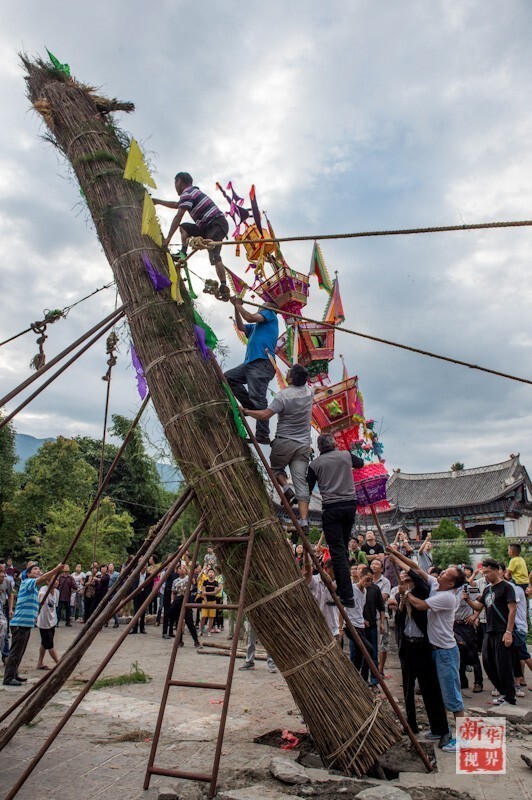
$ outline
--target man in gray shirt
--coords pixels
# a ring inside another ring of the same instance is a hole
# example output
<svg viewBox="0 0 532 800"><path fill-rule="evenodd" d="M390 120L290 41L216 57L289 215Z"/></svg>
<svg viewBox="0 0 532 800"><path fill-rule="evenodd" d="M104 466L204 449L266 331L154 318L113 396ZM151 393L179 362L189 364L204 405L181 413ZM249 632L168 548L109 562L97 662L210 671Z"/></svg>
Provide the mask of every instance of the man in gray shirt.
<svg viewBox="0 0 532 800"><path fill-rule="evenodd" d="M318 438L318 447L320 454L309 466L307 477L309 490L312 491L317 482L322 498L322 522L324 534L330 553L339 596L345 606L353 608L353 591L350 574L348 546L355 520L356 510L356 494L352 470L363 466L363 460L348 451L338 451L332 434L321 434Z"/></svg>
<svg viewBox="0 0 532 800"><path fill-rule="evenodd" d="M290 499L290 491L285 469L289 467L299 510L299 521L302 526L308 527L308 511L310 496L306 476L310 458L311 432L311 419L314 390L307 385L308 372L302 365L294 364L288 372L286 378L288 386L277 394L266 410L253 410L245 409L245 414L260 420L269 420L274 414L278 414L278 421L276 435L272 444L270 460L271 466L288 499Z"/></svg>

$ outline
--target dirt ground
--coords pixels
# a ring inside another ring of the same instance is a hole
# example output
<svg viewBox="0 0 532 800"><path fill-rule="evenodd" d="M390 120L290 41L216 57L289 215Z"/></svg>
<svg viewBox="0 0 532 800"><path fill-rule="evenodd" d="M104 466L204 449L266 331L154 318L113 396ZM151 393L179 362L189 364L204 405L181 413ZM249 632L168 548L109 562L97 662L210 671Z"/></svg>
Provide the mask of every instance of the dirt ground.
<svg viewBox="0 0 532 800"><path fill-rule="evenodd" d="M91 692L42 760L17 797L21 800L74 797L78 800L94 800L109 796L127 800L148 796L142 786L172 641L161 639L161 627L147 627L147 635L129 636L103 675L108 676L127 673L135 661L152 679L149 683L116 686ZM238 671L244 661L238 661L227 725L219 783L225 789L268 780L268 766L272 756L282 753L278 748L257 743L253 740L274 730L288 729L297 734L306 731L282 675L268 673L265 661L257 661L255 671ZM409 792L413 800L436 800L469 796L478 800L532 800L532 772L520 758L522 752L532 757L532 734L509 723L507 776L456 776L454 755L437 751L437 773L403 773L392 783ZM171 688L156 762L158 766L204 772L210 772L219 717L221 693L215 690ZM25 726L0 754L2 797L19 775L77 693L80 684L72 679L30 726ZM204 653L196 651L187 632L184 647L179 650L174 677L224 682L229 659L206 648ZM103 630L72 676L79 682L88 677L120 633L111 627ZM41 674L35 669L39 636L34 631L20 672L34 682ZM488 682L483 695L465 692L466 708L489 711L490 687ZM402 698L397 658L392 653L386 668L393 696ZM76 627L57 629L56 642L60 652L64 650L77 632ZM0 709L4 711L23 690L0 686ZM518 700L518 708L532 712L532 692L526 691L526 698ZM313 780L328 780L332 777L323 770L309 769ZM321 791L309 792L332 800L339 790L329 791L323 783ZM163 778L153 778L151 786L171 786L177 782ZM353 791L344 788L339 794L353 796L364 786L346 783ZM224 632L208 640L228 644ZM284 752L287 757L296 758L299 752Z"/></svg>

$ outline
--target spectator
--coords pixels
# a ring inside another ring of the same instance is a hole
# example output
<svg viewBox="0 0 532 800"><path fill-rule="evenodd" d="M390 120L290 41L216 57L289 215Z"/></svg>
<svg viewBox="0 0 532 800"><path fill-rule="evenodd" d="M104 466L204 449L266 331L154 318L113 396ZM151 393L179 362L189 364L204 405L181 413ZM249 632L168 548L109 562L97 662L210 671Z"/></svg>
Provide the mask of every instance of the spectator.
<svg viewBox="0 0 532 800"><path fill-rule="evenodd" d="M4 665L9 654L9 624L13 611L14 590L12 581L8 579L5 565L1 563L0 568L0 644L2 651L2 660Z"/></svg>
<svg viewBox="0 0 532 800"><path fill-rule="evenodd" d="M373 575L373 580L376 586L380 589L382 597L386 610L391 591L391 585L389 579L384 576L382 561L378 558L374 558L370 565L370 569ZM379 662L378 664L380 673L384 676L384 669L389 649L389 623L387 615L385 613L383 629L380 632L378 644Z"/></svg>
<svg viewBox="0 0 532 800"><path fill-rule="evenodd" d="M315 575L312 574L312 564L310 558L305 559L303 572L305 580L312 594L316 600L332 635L339 638L339 612L332 598L332 595L319 574ZM323 568L334 582L334 572L332 566L332 560L330 559L324 563Z"/></svg>
<svg viewBox="0 0 532 800"><path fill-rule="evenodd" d="M513 588L515 592L517 605L516 610L515 625L513 633L515 653L515 668L514 673L517 677L516 692L516 697L524 697L523 687L527 686L524 675L526 666L532 670L532 658L527 649L528 620L527 617L527 596L521 585L515 584Z"/></svg>
<svg viewBox="0 0 532 800"><path fill-rule="evenodd" d="M58 623L57 609L60 602L60 592L58 588L61 579L54 576L50 579L49 584L51 588L46 601L43 603L44 598L48 588L44 586L39 590L38 599L41 605L37 620L37 626L39 630L41 641L37 666L37 670L49 670L49 666L44 664L44 655L48 651L53 661L57 664L60 659L54 645L54 639L55 629Z"/></svg>
<svg viewBox="0 0 532 800"><path fill-rule="evenodd" d="M62 564L57 565L54 569L42 575L37 563L26 568L26 578L21 583L17 599L16 608L11 620L11 632L12 638L11 649L5 665L3 684L9 686L21 686L26 679L19 676L19 668L39 611L38 588L56 576L63 568Z"/></svg>
<svg viewBox="0 0 532 800"><path fill-rule="evenodd" d="M177 627L189 578L186 568L181 564L177 569L178 576L174 581L172 585L171 604L171 612L172 616L171 623L170 636L173 636L173 627ZM192 609L186 607L184 618L184 622L193 640L195 648L200 646L200 644L193 619ZM183 646L183 629L179 630L180 637L179 646Z"/></svg>
<svg viewBox="0 0 532 800"><path fill-rule="evenodd" d="M527 566L525 561L521 555L521 545L517 543L508 545L508 553L510 560L505 575L506 579L513 581L513 583L522 587L525 591L529 584L529 579Z"/></svg>
<svg viewBox="0 0 532 800"><path fill-rule="evenodd" d="M396 535L394 540L393 545L400 553L404 555L409 556L413 553L413 549L409 541L408 535L408 531L399 529Z"/></svg>
<svg viewBox="0 0 532 800"><path fill-rule="evenodd" d="M77 564L73 573L72 572L72 577L76 583L76 590L73 602L71 597L71 616L82 621L83 615L83 591L84 576L81 564Z"/></svg>
<svg viewBox="0 0 532 800"><path fill-rule="evenodd" d="M7 557L5 564L6 568L5 571L8 576L12 577L14 582L16 582L21 574L18 568L13 565L12 557Z"/></svg>
<svg viewBox="0 0 532 800"><path fill-rule="evenodd" d="M365 634L371 645L370 653L377 668L379 668L379 636L382 638L386 630L387 621L385 615L385 605L381 591L375 579L375 574L373 571L374 564L379 563L374 561L370 569L373 573L373 582L366 587L366 595L363 613L365 624ZM374 686L378 684L376 677L372 674L369 682ZM364 669L361 676L365 677Z"/></svg>
<svg viewBox="0 0 532 800"><path fill-rule="evenodd" d="M478 614L473 614L466 600L461 598L456 608L454 626L454 634L459 648L460 660L460 673L461 689L469 689L466 667L469 666L473 667L474 677L473 693L479 693L483 691L483 674L478 654L476 628ZM464 566L464 572L466 579L464 590L473 601L479 598L480 591L474 579L474 572L471 566Z"/></svg>
<svg viewBox="0 0 532 800"><path fill-rule="evenodd" d="M365 629L366 631L363 611L366 600L366 590L373 582L373 577L369 568L364 565L359 565L358 570L358 580L353 585L354 607L348 610L350 620L357 631L363 643L371 656L372 648L371 643L366 636ZM369 672L369 667L363 657L362 651L354 641L352 640L348 629L346 627L346 634L350 640L349 644L350 654L350 658L356 669L360 671L363 679L367 680Z"/></svg>
<svg viewBox="0 0 532 800"><path fill-rule="evenodd" d="M389 547L388 551L395 556L408 568L415 571L429 584L430 596L422 600L407 589L407 599L412 608L422 611L427 611L427 632L429 641L433 649L432 655L434 660L444 704L447 711L452 712L455 718L464 716L464 706L461 692L459 671L460 657L453 630L456 604L456 591L465 583L465 576L460 568L453 565L442 571L436 578L420 569L417 563ZM439 741L440 748L446 752L456 752L456 738L451 738L450 734Z"/></svg>
<svg viewBox="0 0 532 800"><path fill-rule="evenodd" d="M206 575L206 579L202 582L201 593L203 606L201 610L200 631L200 637L207 629L207 636L211 635L216 614L216 609L204 607L208 605L215 604L220 588L216 578L214 569L208 568Z"/></svg>
<svg viewBox="0 0 532 800"><path fill-rule="evenodd" d="M204 567L211 567L215 569L218 565L218 561L213 546L209 544L206 551L203 562Z"/></svg>
<svg viewBox="0 0 532 800"><path fill-rule="evenodd" d="M245 662L239 669L241 671L251 670L255 668L255 663L257 639L256 632L250 623L249 625L248 632L249 636ZM271 655L267 654L267 668L270 673L274 674L278 671L274 661Z"/></svg>
<svg viewBox="0 0 532 800"><path fill-rule="evenodd" d="M139 575L135 584L134 588L142 587L133 599L133 611L134 615L138 612L149 595L151 588L151 583L148 581L149 575L147 567L145 566ZM146 608L129 632L131 634L137 634L140 629L140 634L146 634L145 625Z"/></svg>
<svg viewBox="0 0 532 800"><path fill-rule="evenodd" d="M418 563L421 569L426 572L429 573L432 566L433 566L431 532L428 532L418 551Z"/></svg>
<svg viewBox="0 0 532 800"><path fill-rule="evenodd" d="M96 606L95 598L96 594L96 589L99 583L98 568L97 562L93 562L91 569L85 576L83 592L84 602L84 621L86 624Z"/></svg>
<svg viewBox="0 0 532 800"><path fill-rule="evenodd" d="M375 531L369 530L366 534L365 542L362 544L361 549L366 555L369 563L378 558L378 556L384 554L384 548L382 544L376 541Z"/></svg>
<svg viewBox="0 0 532 800"><path fill-rule="evenodd" d="M396 590L392 590L392 595L389 601L389 607L395 611L395 631L401 668L405 708L408 722L414 733L419 733L416 714L415 685L417 679L430 726L428 737L432 740L444 743L450 739L448 723L432 653L432 648L427 635L427 611L417 609L407 602L408 592L422 600L427 600L430 591L427 581L413 570L401 570L400 581Z"/></svg>
<svg viewBox="0 0 532 800"><path fill-rule="evenodd" d="M473 601L465 590L462 594L462 598L469 606L477 611L486 610L487 625L482 654L484 668L498 695L492 703L497 706L505 704L515 705L516 699L513 664L514 654L513 636L517 605L514 587L503 578L499 564L489 557L482 562L482 570L488 584L477 601Z"/></svg>
<svg viewBox="0 0 532 800"><path fill-rule="evenodd" d="M360 546L357 538L350 538L348 545L348 558L350 566L357 565L360 563L368 565L367 555L360 549Z"/></svg>
<svg viewBox="0 0 532 800"><path fill-rule="evenodd" d="M116 570L114 565L111 561L108 566L109 583L108 588L109 591L113 591L120 574L120 572ZM114 621L113 628L119 628L119 622L118 611L114 614L113 619Z"/></svg>
<svg viewBox="0 0 532 800"><path fill-rule="evenodd" d="M71 596L77 589L77 584L73 577L71 576L69 566L65 565L62 573L59 578L58 586L59 596L59 604L57 612L57 620L55 624L58 624L62 617L62 611L65 610L65 622L66 626L71 626L70 617L71 619ZM54 609L54 614L56 613Z"/></svg>
<svg viewBox="0 0 532 800"><path fill-rule="evenodd" d="M179 576L175 569L170 572L165 572L162 579L163 583L163 625L162 638L165 639L173 638L172 633L172 614L171 610L172 600L172 586L174 582Z"/></svg>

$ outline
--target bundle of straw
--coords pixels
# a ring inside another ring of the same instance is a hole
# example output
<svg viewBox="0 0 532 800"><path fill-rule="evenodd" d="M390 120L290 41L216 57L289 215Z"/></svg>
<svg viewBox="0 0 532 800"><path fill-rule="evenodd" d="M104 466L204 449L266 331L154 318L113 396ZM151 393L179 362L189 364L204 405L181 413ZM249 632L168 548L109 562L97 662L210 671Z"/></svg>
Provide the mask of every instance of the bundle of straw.
<svg viewBox="0 0 532 800"><path fill-rule="evenodd" d="M373 696L331 635L313 597L302 581L248 446L236 433L230 405L210 362L203 359L195 346L192 303L181 286L186 302L180 305L154 292L142 262L142 252L148 253L151 263L160 273L167 274L166 252L140 231L144 191L141 185L121 178L127 155L125 138L108 114L100 113L90 89L77 82L56 79L46 64L24 59L30 100L46 100L55 121L51 133L54 143L69 159L83 191L101 243L112 268L122 300L126 304L132 339L144 370L153 402L178 464L213 535L238 536L254 527L256 536L246 600L250 620L284 676L325 763L358 775L365 773L379 755L400 738L400 732L386 710L374 705ZM230 596L237 597L245 554L246 544L224 545L217 550ZM31 710L34 716L39 702L34 702Z"/></svg>

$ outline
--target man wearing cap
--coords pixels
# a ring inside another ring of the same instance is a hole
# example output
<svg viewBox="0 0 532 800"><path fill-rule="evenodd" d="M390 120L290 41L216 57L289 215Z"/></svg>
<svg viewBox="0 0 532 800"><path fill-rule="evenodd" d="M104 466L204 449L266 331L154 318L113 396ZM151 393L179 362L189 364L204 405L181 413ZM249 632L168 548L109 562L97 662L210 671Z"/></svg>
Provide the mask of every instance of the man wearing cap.
<svg viewBox="0 0 532 800"><path fill-rule="evenodd" d="M186 256L188 238L199 236L219 243L228 235L228 223L224 213L215 205L214 201L193 184L192 176L186 172L178 172L175 177L175 188L179 197L179 201L169 201L153 198L153 203L178 210L172 222L167 236L162 243L167 247L175 233L180 228L182 243L181 255ZM214 249L208 251L210 263L215 267L220 284L220 299L227 302L231 294L227 285L225 269L221 256L221 245L217 245ZM181 222L187 210L194 222Z"/></svg>
<svg viewBox="0 0 532 800"><path fill-rule="evenodd" d="M26 567L26 578L22 580L17 599L16 608L11 620L11 632L12 636L11 649L5 665L3 684L7 686L21 686L26 679L19 676L18 671L39 611L38 588L54 579L57 574L62 571L64 565L60 564L47 573L42 574L37 564Z"/></svg>

